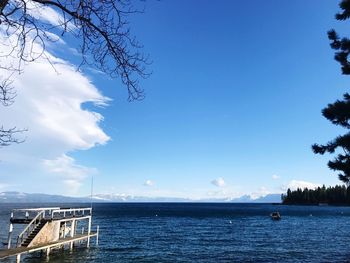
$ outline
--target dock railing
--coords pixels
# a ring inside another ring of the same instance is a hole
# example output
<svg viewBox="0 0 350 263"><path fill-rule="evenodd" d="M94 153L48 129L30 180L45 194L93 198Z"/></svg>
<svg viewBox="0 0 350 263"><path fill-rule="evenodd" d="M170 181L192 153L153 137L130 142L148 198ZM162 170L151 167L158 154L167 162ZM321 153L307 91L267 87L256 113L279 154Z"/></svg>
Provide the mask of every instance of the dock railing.
<svg viewBox="0 0 350 263"><path fill-rule="evenodd" d="M11 220L10 218L11 224L9 234L9 245L10 241L12 232L12 223L25 223L31 220L25 228L18 236L16 245L17 247L21 246L24 241L28 238L31 233L38 225L43 220L48 220L46 221L65 219L73 218L90 217L91 221L92 212L92 208L69 208L51 207L46 208L38 208L20 209L16 209L12 210L11 215ZM32 212L36 214L32 220L31 218ZM15 215L19 213L18 217ZM25 214L25 217L22 215Z"/></svg>
<svg viewBox="0 0 350 263"><path fill-rule="evenodd" d="M43 208L36 208L18 209L13 209L11 212L11 219L16 218L23 218L23 217L25 213L25 218L28 218L30 214L35 213L39 213L43 211L44 211L44 217L48 216L46 215L51 215L52 211L54 210L61 209L58 207L45 207Z"/></svg>
<svg viewBox="0 0 350 263"><path fill-rule="evenodd" d="M44 217L45 215L45 210L42 210L42 211L38 213L26 227L19 235L17 239L17 243L16 246L18 247L23 243L24 239L28 237L30 234L37 226Z"/></svg>
<svg viewBox="0 0 350 263"><path fill-rule="evenodd" d="M81 216L91 216L92 214L92 208L70 208L68 209L57 209L52 211L51 215L51 219L60 218L72 217Z"/></svg>

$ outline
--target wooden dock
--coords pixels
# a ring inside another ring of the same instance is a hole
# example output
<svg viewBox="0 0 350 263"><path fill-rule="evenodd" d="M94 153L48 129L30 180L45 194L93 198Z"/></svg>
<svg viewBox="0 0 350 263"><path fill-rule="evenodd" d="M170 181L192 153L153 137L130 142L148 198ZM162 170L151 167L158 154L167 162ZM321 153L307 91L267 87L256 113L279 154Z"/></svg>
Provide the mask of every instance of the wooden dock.
<svg viewBox="0 0 350 263"><path fill-rule="evenodd" d="M47 255L49 254L51 249L58 248L68 244L71 246L73 243L73 245L80 241L83 241L93 237L98 237L98 233L96 232L92 232L89 234L77 234L77 235L73 237L69 237L62 239L61 240L40 245L31 247L18 247L10 249L0 250L0 259L3 259L9 257L16 256L19 263L20 259L20 256L23 254L30 253L42 250L45 250Z"/></svg>
<svg viewBox="0 0 350 263"><path fill-rule="evenodd" d="M98 245L99 228L98 225L95 232L91 231L92 208L71 208L67 209L55 208L41 208L37 209L25 209L15 210L11 213L9 234L8 237L8 248L6 249L0 250L0 259L16 256L16 262L20 262L22 255L38 251L45 251L47 256L49 255L51 250L57 248L64 248L67 244L71 250L75 244L76 245L85 242L88 248L90 245L90 238L96 238L96 244ZM25 223L29 223L18 236L16 240L16 246L11 248L12 238L13 224L23 224ZM24 217L16 217L14 214L19 211L26 216ZM29 212L36 215L31 218ZM80 226L80 230L78 227L78 221Z"/></svg>

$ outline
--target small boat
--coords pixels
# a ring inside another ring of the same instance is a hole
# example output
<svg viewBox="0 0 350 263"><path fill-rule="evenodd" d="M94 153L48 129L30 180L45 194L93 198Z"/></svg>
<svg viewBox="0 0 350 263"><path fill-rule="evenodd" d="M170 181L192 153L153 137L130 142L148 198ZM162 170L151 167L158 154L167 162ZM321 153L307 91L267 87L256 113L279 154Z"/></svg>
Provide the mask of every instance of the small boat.
<svg viewBox="0 0 350 263"><path fill-rule="evenodd" d="M270 214L271 219L274 220L280 220L281 218L281 216L279 212L274 212Z"/></svg>

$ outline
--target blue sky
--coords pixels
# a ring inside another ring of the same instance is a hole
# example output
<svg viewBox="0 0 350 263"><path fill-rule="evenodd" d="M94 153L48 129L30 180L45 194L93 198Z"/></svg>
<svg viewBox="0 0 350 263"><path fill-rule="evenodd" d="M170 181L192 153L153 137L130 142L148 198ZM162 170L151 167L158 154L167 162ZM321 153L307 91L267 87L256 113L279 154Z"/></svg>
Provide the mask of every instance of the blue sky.
<svg viewBox="0 0 350 263"><path fill-rule="evenodd" d="M288 186L303 185L338 184L337 176L327 168L326 163L330 156L319 156L312 153L311 144L330 140L343 131L327 122L321 115L321 109L338 98L346 91L349 84L348 78L341 75L326 35L327 30L335 28L340 32L346 32L347 24L335 21L334 15L338 10L337 1L276 1L149 1L145 2L145 13L133 17L131 23L132 32L144 46L145 53L149 53L153 62L149 69L152 73L151 77L140 82L146 93L146 98L140 102L127 103L127 92L118 80L112 80L104 75L85 70L84 74L104 96L113 99L103 108L84 103L83 109L99 112L104 118L97 126L110 138L102 145L91 147L73 147L62 150L65 155L73 159L76 166L87 170L73 195L88 195L90 178L94 176L95 192L152 196L169 196L199 198L218 197L235 197L245 194L261 195L281 192ZM68 194L64 186L60 187L59 176L43 190L31 183L29 178L9 164L4 164L3 190L17 190L29 192L49 192ZM73 63L79 59L72 53L68 53L63 58ZM51 178L47 171L40 169L41 178ZM64 48L74 47L74 42L68 41ZM60 56L60 48L54 47L52 52ZM10 146L20 153L22 145Z"/></svg>

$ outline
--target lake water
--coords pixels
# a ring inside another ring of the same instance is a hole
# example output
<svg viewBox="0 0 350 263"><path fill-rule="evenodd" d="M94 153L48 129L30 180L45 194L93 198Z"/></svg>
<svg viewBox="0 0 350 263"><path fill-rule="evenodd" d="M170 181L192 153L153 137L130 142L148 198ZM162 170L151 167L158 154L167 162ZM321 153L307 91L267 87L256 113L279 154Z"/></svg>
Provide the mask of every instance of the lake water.
<svg viewBox="0 0 350 263"><path fill-rule="evenodd" d="M109 204L93 204L94 212L93 225L100 225L100 242L98 247L94 245L89 249L81 247L74 249L73 254L68 250L62 251L53 251L48 259L38 253L25 257L22 262L130 262L350 262L350 207L287 206L262 204L172 203L125 203ZM0 204L0 240L5 241L7 236L9 215L12 208L38 206L33 204L29 205ZM282 216L282 221L272 221L268 215L273 211L279 211ZM11 258L2 262L13 262Z"/></svg>

